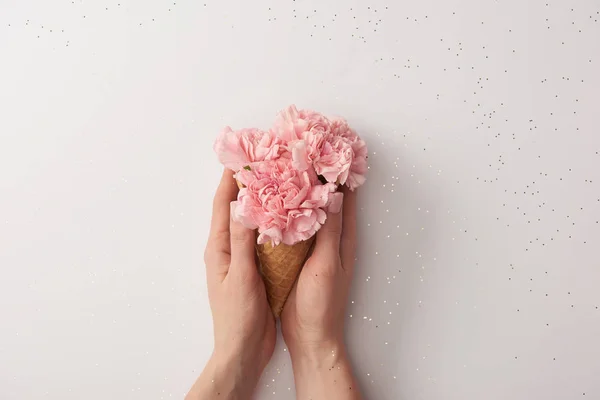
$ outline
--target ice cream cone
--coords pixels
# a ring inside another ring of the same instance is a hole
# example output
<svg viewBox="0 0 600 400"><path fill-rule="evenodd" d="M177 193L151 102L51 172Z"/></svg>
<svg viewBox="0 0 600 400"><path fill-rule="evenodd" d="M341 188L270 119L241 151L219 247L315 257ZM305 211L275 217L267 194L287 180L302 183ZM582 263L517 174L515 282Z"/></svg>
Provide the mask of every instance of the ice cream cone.
<svg viewBox="0 0 600 400"><path fill-rule="evenodd" d="M314 241L314 236L309 239L290 246L282 243L274 247L269 242L261 245L256 245L256 249L260 265L260 270L265 284L267 295L273 314L277 318L280 314L306 259Z"/></svg>
<svg viewBox="0 0 600 400"><path fill-rule="evenodd" d="M255 245L256 251L258 257L260 270L266 287L267 297L273 313L276 318L278 318L298 276L314 242L315 235L305 241L299 242L293 245L286 245L282 243L274 247L269 243ZM244 187L240 182L236 180L237 185L240 189Z"/></svg>

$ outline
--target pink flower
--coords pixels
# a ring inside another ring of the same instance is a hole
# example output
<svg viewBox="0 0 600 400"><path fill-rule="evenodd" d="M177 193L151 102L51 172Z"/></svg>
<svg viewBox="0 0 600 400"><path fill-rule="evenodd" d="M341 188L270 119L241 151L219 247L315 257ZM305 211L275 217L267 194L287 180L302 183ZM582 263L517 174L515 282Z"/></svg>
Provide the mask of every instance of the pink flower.
<svg viewBox="0 0 600 400"><path fill-rule="evenodd" d="M351 141L351 144L354 156L350 169L350 173L346 182L345 183L352 191L366 182L366 175L368 168L368 150L365 142L357 136Z"/></svg>
<svg viewBox="0 0 600 400"><path fill-rule="evenodd" d="M307 170L312 163L319 157L323 145L329 133L330 127L330 123L328 119L320 113L309 110L298 110L293 104L278 114L272 130L286 144L286 148L291 154L292 164L295 169L302 171Z"/></svg>
<svg viewBox="0 0 600 400"><path fill-rule="evenodd" d="M348 177L353 158L353 151L351 146L346 139L339 136L330 136L322 148L321 154L314 164L314 168L317 174L323 176L328 182L344 184Z"/></svg>
<svg viewBox="0 0 600 400"><path fill-rule="evenodd" d="M296 105L291 105L278 113L273 128L274 133L286 143L293 142L304 138L303 134L306 132L319 133L325 134L329 132L329 120L324 116L317 112L309 110L297 110Z"/></svg>
<svg viewBox="0 0 600 400"><path fill-rule="evenodd" d="M303 138L288 143L287 148L291 153L291 158L293 167L298 170L301 171L307 170L313 163L319 159L323 150L326 140L329 135L328 133L307 131L302 134Z"/></svg>
<svg viewBox="0 0 600 400"><path fill-rule="evenodd" d="M341 199L335 192L337 185L330 183L322 185L312 169L302 171L294 170L286 159L276 161L268 161L251 164L248 169L242 169L236 175L236 179L245 186L239 191L238 198L232 205L232 218L250 229L258 229L259 233L257 243L262 244L270 241L275 246L281 243L291 245L312 237L320 228L327 218L325 210L329 207L334 211L339 210Z"/></svg>
<svg viewBox="0 0 600 400"><path fill-rule="evenodd" d="M314 167L317 174L322 175L329 182L341 184L345 184L352 190L363 184L366 179L368 150L365 142L361 140L354 130L352 130L344 119L338 118L331 121L330 130L330 136L328 136L319 156L314 163Z"/></svg>
<svg viewBox="0 0 600 400"><path fill-rule="evenodd" d="M254 162L268 160L272 160L278 158L280 151L281 140L275 136L273 132L265 132L255 128L244 129L233 131L230 127L226 127L217 138L213 147L221 163L226 167L232 170L237 171Z"/></svg>

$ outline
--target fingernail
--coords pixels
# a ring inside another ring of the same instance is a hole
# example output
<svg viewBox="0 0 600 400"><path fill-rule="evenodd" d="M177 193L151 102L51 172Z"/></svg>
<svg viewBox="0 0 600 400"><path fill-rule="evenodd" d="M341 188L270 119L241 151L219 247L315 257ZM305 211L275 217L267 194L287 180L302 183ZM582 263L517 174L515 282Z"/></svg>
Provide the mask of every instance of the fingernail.
<svg viewBox="0 0 600 400"><path fill-rule="evenodd" d="M343 193L339 192L336 192L331 194L330 205L329 203L328 209L327 211L334 214L338 213L341 211L343 202Z"/></svg>

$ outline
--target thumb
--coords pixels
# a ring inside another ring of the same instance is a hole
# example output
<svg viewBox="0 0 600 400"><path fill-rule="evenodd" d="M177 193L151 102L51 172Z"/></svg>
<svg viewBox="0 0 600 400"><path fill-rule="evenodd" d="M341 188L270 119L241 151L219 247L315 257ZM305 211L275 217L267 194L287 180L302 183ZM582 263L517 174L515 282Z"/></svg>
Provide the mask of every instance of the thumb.
<svg viewBox="0 0 600 400"><path fill-rule="evenodd" d="M231 264L229 272L246 278L257 272L256 270L255 253L255 245L256 239L254 230L246 228L243 224L235 220L232 212L232 217L230 221L231 258Z"/></svg>
<svg viewBox="0 0 600 400"><path fill-rule="evenodd" d="M334 255L339 257L340 247L340 242L342 230L342 213L340 212L343 199L343 192L334 193L335 198L331 205L335 204L335 207L330 207L327 213L327 219L321 228L317 233L316 242L313 254L320 257Z"/></svg>

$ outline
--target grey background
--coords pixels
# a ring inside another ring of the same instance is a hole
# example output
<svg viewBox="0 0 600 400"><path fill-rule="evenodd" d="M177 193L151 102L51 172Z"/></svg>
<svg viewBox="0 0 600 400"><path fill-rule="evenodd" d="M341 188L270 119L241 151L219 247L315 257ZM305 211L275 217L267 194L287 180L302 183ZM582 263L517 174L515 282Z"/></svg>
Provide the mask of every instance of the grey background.
<svg viewBox="0 0 600 400"><path fill-rule="evenodd" d="M596 1L511 1L476 0L422 1L165 1L1 0L0 13L0 399L181 399L212 352L212 333L202 258L210 215L211 198L221 170L210 147L223 125L268 127L276 111L290 104L346 117L370 145L370 178L361 192L359 260L347 318L348 345L364 393L368 399L600 399L600 258L600 135L598 124L600 77L600 3ZM289 356L281 340L257 392L258 399L294 399Z"/></svg>

